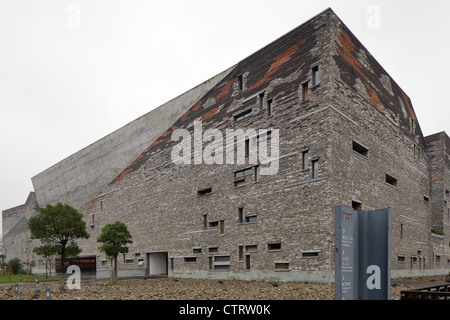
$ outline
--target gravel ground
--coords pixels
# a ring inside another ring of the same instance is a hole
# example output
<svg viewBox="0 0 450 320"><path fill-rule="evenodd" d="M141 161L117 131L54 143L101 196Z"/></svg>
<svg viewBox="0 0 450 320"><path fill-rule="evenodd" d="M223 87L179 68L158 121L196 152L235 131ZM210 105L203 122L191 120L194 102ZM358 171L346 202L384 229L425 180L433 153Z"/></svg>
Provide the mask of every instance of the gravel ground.
<svg viewBox="0 0 450 320"><path fill-rule="evenodd" d="M166 278L149 278L147 279L126 279L120 280L116 283L110 283L104 280L83 281L79 290L74 289L61 292L59 288L59 282L22 285L19 289L19 295L14 295L14 285L0 287L0 300L45 300L45 289L50 287L52 300L176 300L330 300L334 299L334 284L291 282L271 282L253 281L188 279ZM434 277L399 279L392 279L391 300L399 300L401 291L445 282L445 276ZM38 296L34 295L37 288Z"/></svg>

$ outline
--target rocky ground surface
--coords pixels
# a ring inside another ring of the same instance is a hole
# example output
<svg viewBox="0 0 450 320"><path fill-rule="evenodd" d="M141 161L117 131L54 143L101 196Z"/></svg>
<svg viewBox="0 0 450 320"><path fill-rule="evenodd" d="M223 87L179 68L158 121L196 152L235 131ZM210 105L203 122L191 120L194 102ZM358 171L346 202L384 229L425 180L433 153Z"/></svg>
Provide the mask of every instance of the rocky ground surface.
<svg viewBox="0 0 450 320"><path fill-rule="evenodd" d="M185 279L169 278L149 278L147 279L123 279L115 283L111 283L106 280L99 280L81 281L81 289L66 289L62 292L59 288L59 282L21 285L19 289L19 295L14 294L14 284L0 287L0 300L46 300L45 290L50 287L52 300L330 300L334 299L334 284L291 282L273 282L226 280ZM445 283L445 276L436 276L432 277L391 279L391 300L400 300L400 291Z"/></svg>

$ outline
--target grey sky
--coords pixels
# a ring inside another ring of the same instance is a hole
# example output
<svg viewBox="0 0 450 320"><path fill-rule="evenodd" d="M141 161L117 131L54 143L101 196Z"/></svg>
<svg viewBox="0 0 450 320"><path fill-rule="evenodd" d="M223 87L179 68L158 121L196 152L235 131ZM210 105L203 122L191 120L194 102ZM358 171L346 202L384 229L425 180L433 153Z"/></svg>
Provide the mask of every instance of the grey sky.
<svg viewBox="0 0 450 320"><path fill-rule="evenodd" d="M1 152L0 211L24 203L32 187L30 178L68 156L238 62L330 6L393 78L411 98L424 135L445 131L450 134L449 102L447 97L450 69L450 45L448 38L450 27L450 1L387 1L341 0L337 1L315 0L233 0L223 1L203 0L161 1L127 0L0 0L0 148Z"/></svg>

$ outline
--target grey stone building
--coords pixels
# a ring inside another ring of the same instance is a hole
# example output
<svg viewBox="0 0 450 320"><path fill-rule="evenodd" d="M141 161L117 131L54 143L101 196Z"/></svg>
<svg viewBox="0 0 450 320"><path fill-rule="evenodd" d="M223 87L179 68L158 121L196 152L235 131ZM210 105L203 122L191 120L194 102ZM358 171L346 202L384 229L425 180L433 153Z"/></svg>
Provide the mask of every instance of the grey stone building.
<svg viewBox="0 0 450 320"><path fill-rule="evenodd" d="M139 119L33 178L39 207L59 201L71 203L84 214L92 238L78 242L83 250L82 255L94 260L97 277L108 277L111 265L104 255L98 252L96 240L104 225L118 221L125 222L133 236L130 252L120 258L119 275L167 274L171 276L190 277L333 281L334 205L346 205L362 211L390 207L392 212L391 239L391 263L393 276L446 273L450 267L450 178L450 140L445 132L424 138L410 99L333 12L328 9L215 77L145 116L148 122ZM4 245L7 250L14 226L4 223ZM227 139L232 131L244 133ZM4 222L10 214L11 209L3 212ZM270 157L264 159L265 146ZM123 157L120 162L110 160Z"/></svg>

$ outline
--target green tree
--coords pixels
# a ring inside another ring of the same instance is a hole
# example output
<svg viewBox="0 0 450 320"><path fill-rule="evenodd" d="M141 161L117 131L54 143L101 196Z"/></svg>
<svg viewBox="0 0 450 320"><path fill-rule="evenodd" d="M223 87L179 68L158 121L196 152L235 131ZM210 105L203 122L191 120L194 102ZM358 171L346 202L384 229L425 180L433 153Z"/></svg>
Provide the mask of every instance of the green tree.
<svg viewBox="0 0 450 320"><path fill-rule="evenodd" d="M14 258L10 260L9 260L8 264L9 264L12 274L16 275L20 274L24 274L25 272L24 266L22 264L19 258Z"/></svg>
<svg viewBox="0 0 450 320"><path fill-rule="evenodd" d="M40 209L38 215L30 218L28 222L28 226L31 232L32 239L40 239L44 246L52 246L54 251L59 256L60 262L61 289L64 289L64 285L65 263L68 258L74 257L79 254L81 250L76 243L76 239L87 238L90 236L86 230L86 224L81 213L69 205L58 203L54 206L50 205Z"/></svg>
<svg viewBox="0 0 450 320"><path fill-rule="evenodd" d="M117 221L115 223L106 225L103 227L101 235L97 238L97 242L103 243L99 248L100 251L105 253L109 259L114 261L114 268L111 272L111 281L116 283L117 279L117 257L119 253L127 253L128 249L127 244L133 244L132 237L125 224L121 222Z"/></svg>
<svg viewBox="0 0 450 320"><path fill-rule="evenodd" d="M46 277L51 276L51 272L54 260L54 257L57 253L57 247L53 245L50 243L46 243L41 246L37 247L35 247L32 251L38 255L43 257L45 264Z"/></svg>

